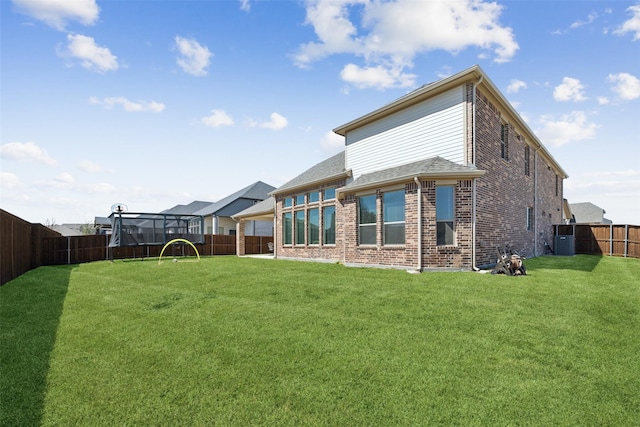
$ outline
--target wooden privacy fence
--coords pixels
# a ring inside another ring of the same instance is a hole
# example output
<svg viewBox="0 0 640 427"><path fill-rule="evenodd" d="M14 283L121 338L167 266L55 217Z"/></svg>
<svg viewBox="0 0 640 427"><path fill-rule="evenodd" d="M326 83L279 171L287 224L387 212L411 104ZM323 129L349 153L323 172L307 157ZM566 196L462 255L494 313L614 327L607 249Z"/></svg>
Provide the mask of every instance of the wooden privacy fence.
<svg viewBox="0 0 640 427"><path fill-rule="evenodd" d="M557 225L555 228L555 234L565 236L574 236L575 253L580 254L591 254L640 258L640 226L636 225L590 224L586 225L580 224L572 224L568 225Z"/></svg>
<svg viewBox="0 0 640 427"><path fill-rule="evenodd" d="M159 245L144 245L112 248L108 247L110 236L106 235L64 236L39 224L32 224L0 209L1 242L0 267L0 285L9 281L34 268L50 265L75 264L102 260L154 258L159 256L163 246ZM236 235L206 235L204 244L194 244L201 256L236 255ZM269 254L268 244L274 240L271 236L245 236L246 254ZM177 244L168 246L163 256L196 256L190 245Z"/></svg>

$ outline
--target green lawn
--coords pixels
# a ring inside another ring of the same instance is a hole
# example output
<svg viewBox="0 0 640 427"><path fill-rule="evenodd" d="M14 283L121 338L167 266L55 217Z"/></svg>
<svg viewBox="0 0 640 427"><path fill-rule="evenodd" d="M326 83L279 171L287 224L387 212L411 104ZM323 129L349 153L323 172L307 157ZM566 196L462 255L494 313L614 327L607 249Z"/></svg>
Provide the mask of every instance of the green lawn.
<svg viewBox="0 0 640 427"><path fill-rule="evenodd" d="M414 276L402 271L349 268L339 265L227 257L203 258L201 262L122 261L38 268L0 288L1 425L113 426L118 425L381 425L549 425L640 426L640 260L589 256L536 258L525 262L530 275L523 277L470 273L426 273Z"/></svg>

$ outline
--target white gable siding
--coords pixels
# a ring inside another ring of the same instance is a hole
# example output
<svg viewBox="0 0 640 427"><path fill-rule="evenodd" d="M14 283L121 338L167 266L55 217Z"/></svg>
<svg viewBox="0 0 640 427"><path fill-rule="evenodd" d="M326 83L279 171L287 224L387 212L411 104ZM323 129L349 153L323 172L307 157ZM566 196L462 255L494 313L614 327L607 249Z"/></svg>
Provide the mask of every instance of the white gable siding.
<svg viewBox="0 0 640 427"><path fill-rule="evenodd" d="M346 168L352 170L354 179L360 175L436 156L461 164L464 162L464 119L463 88L459 87L427 100L346 134Z"/></svg>

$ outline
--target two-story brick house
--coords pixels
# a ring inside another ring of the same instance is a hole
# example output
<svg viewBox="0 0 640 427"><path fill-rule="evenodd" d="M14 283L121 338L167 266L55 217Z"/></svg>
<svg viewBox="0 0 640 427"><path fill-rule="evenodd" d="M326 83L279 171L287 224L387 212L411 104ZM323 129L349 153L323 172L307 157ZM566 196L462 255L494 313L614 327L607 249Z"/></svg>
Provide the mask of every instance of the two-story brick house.
<svg viewBox="0 0 640 427"><path fill-rule="evenodd" d="M496 263L496 248L510 245L528 257L544 253L544 241L552 241L553 226L562 220L563 180L568 176L479 66L474 67L424 86L372 112L336 128L334 132L345 137L345 150L311 168L274 191L275 257L340 262L348 265L381 266L414 269L471 269ZM243 222L242 212L235 219Z"/></svg>

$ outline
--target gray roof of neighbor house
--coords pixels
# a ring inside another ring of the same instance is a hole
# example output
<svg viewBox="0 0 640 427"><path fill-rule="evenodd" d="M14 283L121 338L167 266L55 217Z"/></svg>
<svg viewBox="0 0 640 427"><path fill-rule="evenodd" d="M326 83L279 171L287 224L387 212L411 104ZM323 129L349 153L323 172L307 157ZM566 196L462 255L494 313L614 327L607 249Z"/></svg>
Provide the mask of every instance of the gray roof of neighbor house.
<svg viewBox="0 0 640 427"><path fill-rule="evenodd" d="M345 154L344 151L317 164L270 193L273 195L281 194L314 184L348 177L351 173L345 169Z"/></svg>
<svg viewBox="0 0 640 427"><path fill-rule="evenodd" d="M199 215L196 213L204 207L209 205L213 202L199 201L194 201L186 205L177 205L171 208L165 210L160 213L173 214L196 215Z"/></svg>
<svg viewBox="0 0 640 427"><path fill-rule="evenodd" d="M362 175L352 182L343 187L338 189L338 193L345 193L382 185L409 180L415 177L422 178L474 178L483 175L486 171L478 169L474 166L464 166L450 161L440 157L431 158Z"/></svg>
<svg viewBox="0 0 640 427"><path fill-rule="evenodd" d="M581 203L571 203L570 206L571 212L576 223L580 224L595 223L611 224L610 220L604 218L605 210L589 202L585 202Z"/></svg>
<svg viewBox="0 0 640 427"><path fill-rule="evenodd" d="M194 213L197 215L201 215L205 216L210 215L214 215L221 210L233 202L239 199L264 200L270 197L268 194L276 188L261 181L258 181L214 203L210 203Z"/></svg>
<svg viewBox="0 0 640 427"><path fill-rule="evenodd" d="M275 210L275 198L270 196L270 197L240 212L231 216L235 219L250 217L257 217L266 215L270 215L272 216Z"/></svg>

